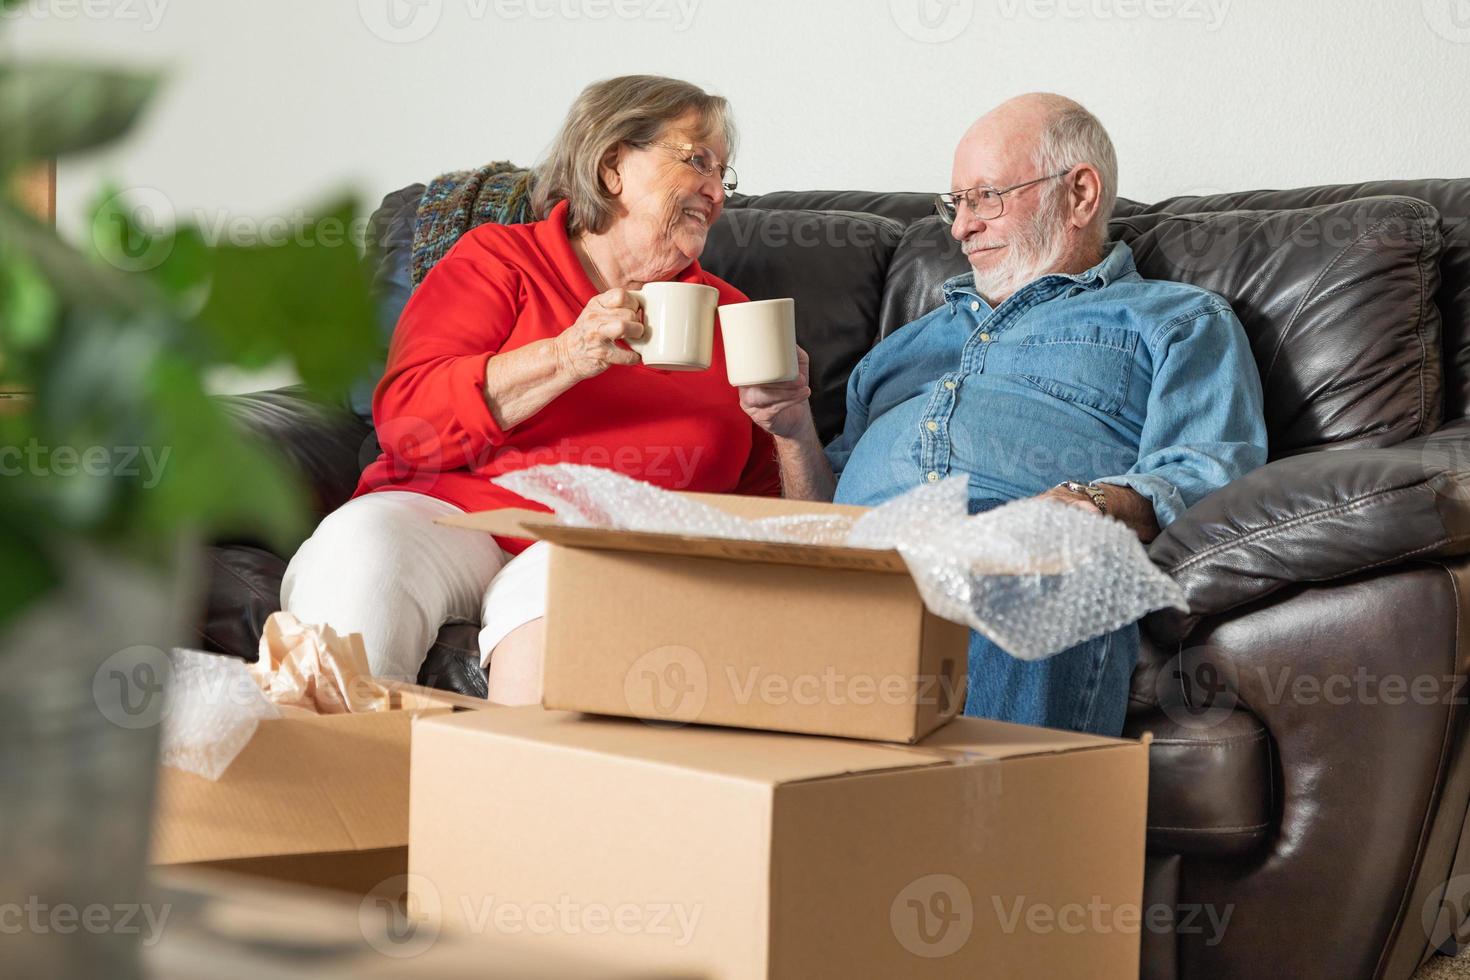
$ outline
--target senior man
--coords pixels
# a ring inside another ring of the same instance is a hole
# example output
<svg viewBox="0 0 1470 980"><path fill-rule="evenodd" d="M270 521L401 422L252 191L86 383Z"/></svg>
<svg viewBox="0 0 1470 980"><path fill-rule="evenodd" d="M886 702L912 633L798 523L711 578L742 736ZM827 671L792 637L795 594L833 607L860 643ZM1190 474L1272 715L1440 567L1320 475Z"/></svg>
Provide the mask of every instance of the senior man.
<svg viewBox="0 0 1470 980"><path fill-rule="evenodd" d="M972 514L1036 494L1121 520L1147 542L1197 500L1266 461L1261 383L1242 327L1225 300L1196 286L1141 278L1128 245L1108 242L1107 226L1117 193L1117 163L1111 140L1098 120L1078 103L1050 94L1030 94L1007 101L972 124L955 151L950 192L938 196L938 208L973 269L942 284L943 305L885 338L864 357L849 377L845 431L824 450L813 425L805 353L798 381L742 389L742 406L774 439L786 497L875 506L919 484L966 473ZM1114 735L1121 731L1140 640L1136 623L1038 662L1017 661L980 634L971 633L966 714Z"/></svg>

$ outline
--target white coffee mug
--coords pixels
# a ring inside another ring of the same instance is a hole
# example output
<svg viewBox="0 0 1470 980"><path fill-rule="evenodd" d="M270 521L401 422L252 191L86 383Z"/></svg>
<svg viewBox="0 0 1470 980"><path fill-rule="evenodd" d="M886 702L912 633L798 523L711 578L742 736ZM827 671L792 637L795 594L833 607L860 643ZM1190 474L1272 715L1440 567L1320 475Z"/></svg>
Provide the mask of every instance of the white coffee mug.
<svg viewBox="0 0 1470 980"><path fill-rule="evenodd" d="M644 311L645 330L642 337L628 341L629 347L639 353L645 365L666 370L698 371L708 369L712 360L714 315L718 302L719 290L706 285L677 282L654 282L629 293Z"/></svg>
<svg viewBox="0 0 1470 980"><path fill-rule="evenodd" d="M781 298L721 306L719 312L728 379L731 385L738 387L796 380L799 376L793 298Z"/></svg>

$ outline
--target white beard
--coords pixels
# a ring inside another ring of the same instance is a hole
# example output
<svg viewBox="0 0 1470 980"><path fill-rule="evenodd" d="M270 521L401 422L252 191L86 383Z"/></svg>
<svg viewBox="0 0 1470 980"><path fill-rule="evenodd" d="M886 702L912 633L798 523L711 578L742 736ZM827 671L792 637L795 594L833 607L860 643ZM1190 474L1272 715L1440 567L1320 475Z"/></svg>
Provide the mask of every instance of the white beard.
<svg viewBox="0 0 1470 980"><path fill-rule="evenodd" d="M1006 240L1005 254L1000 261L984 271L976 269L974 275L976 291L994 307L1030 282L1057 268L1066 247L1061 218L1060 195L1046 194L1042 203L1027 222L1011 231Z"/></svg>

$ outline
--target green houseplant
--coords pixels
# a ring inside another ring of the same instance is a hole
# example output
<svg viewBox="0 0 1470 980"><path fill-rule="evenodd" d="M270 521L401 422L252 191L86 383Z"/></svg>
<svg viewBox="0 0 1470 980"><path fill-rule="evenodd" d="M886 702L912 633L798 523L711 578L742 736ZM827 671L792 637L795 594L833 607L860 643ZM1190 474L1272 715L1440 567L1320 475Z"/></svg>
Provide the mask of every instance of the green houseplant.
<svg viewBox="0 0 1470 980"><path fill-rule="evenodd" d="M0 202L0 383L31 390L21 409L0 416L0 865L0 901L47 909L140 903L160 713L167 662L162 651L185 640L196 611L199 543L219 534L247 534L287 552L307 529L307 494L270 450L239 433L206 390L204 377L217 366L253 369L290 360L313 397L335 403L380 353L357 247L335 231L354 226L352 201L334 202L290 237L274 244L209 242L200 227L151 228L134 220L127 207L128 194L101 193L88 242L74 246L7 198ZM147 73L8 58L0 62L0 181L30 164L99 148L127 134L159 89L160 79ZM43 910L39 927L5 939L6 970L18 976L136 976L139 933L122 927L60 931Z"/></svg>

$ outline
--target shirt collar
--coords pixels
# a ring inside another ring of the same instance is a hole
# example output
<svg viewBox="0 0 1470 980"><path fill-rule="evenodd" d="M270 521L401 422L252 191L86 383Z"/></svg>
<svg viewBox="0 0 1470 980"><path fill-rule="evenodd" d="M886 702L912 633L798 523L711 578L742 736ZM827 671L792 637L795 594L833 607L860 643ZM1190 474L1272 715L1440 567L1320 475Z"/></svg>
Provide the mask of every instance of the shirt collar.
<svg viewBox="0 0 1470 980"><path fill-rule="evenodd" d="M1040 279L1053 278L1070 282L1089 290L1103 288L1131 274L1136 274L1136 266L1131 248L1125 243L1120 241L1115 243L1100 262L1081 273L1074 275L1058 273ZM962 292L978 296L974 281L974 271L969 271L944 280L942 288L946 302L952 301L956 293Z"/></svg>

